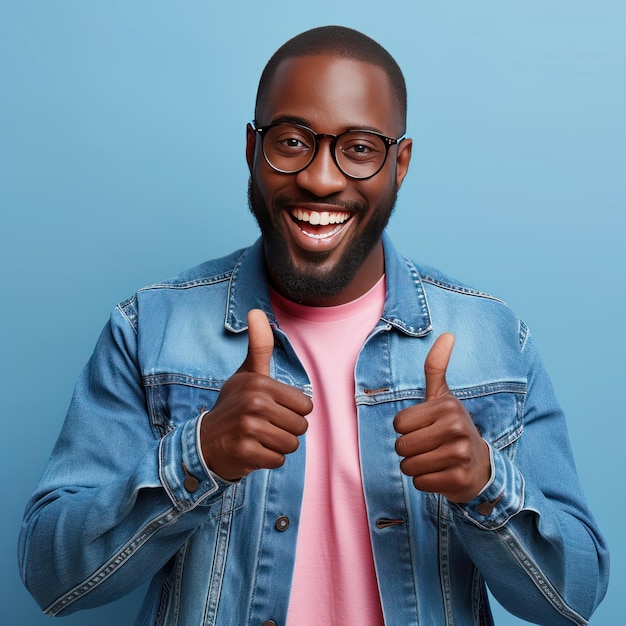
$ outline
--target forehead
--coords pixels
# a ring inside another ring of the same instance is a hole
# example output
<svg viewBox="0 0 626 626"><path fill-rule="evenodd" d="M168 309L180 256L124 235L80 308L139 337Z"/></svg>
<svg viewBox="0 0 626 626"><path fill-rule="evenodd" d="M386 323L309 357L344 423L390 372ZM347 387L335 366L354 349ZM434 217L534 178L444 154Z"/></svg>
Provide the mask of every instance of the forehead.
<svg viewBox="0 0 626 626"><path fill-rule="evenodd" d="M317 55L285 59L279 64L268 88L266 97L259 109L257 123L265 125L281 119L292 118L300 120L318 132L337 133L350 128L369 128L391 136L402 131L402 121L393 97L389 77L383 68L367 62L338 56Z"/></svg>

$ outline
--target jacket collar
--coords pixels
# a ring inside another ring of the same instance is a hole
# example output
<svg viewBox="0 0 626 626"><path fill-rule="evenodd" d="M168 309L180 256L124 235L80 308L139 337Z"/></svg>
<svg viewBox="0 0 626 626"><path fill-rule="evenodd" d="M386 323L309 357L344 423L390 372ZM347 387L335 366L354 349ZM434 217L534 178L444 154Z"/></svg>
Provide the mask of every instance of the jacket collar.
<svg viewBox="0 0 626 626"><path fill-rule="evenodd" d="M387 291L385 304L381 320L409 336L421 337L427 335L432 329L430 313L424 287L417 268L413 262L398 253L386 231L382 237L385 259L386 287ZM225 326L228 330L238 333L247 329L247 312L253 308L259 308L265 311L271 324L277 324L271 306L268 285L268 278L265 266L262 237L251 246L243 251L232 273L228 293Z"/></svg>
<svg viewBox="0 0 626 626"><path fill-rule="evenodd" d="M426 336L432 329L431 317L424 287L417 268L413 262L400 254L392 243L390 237L385 231L382 238L384 248L385 260L386 287L387 291L385 304L382 319L400 331L410 336L419 337Z"/></svg>

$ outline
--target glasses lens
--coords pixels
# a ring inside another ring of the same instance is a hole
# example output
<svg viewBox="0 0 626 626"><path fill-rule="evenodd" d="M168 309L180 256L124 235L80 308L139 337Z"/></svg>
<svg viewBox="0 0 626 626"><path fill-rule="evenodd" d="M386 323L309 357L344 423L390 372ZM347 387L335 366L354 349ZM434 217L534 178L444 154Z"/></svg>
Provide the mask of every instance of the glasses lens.
<svg viewBox="0 0 626 626"><path fill-rule="evenodd" d="M315 153L315 136L305 128L284 124L280 124L270 128L264 133L263 142L263 149L265 157L271 166L280 171L286 173L296 172L304 168L309 164Z"/></svg>
<svg viewBox="0 0 626 626"><path fill-rule="evenodd" d="M339 137L335 150L337 162L342 170L348 175L357 178L367 178L377 173L384 163L386 157L387 149L385 142L377 135L366 131L349 131Z"/></svg>

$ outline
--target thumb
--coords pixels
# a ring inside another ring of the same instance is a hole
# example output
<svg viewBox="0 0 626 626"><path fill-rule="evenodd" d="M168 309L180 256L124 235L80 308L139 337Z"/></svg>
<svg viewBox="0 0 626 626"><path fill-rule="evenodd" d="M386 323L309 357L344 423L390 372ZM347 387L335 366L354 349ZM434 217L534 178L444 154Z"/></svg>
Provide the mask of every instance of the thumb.
<svg viewBox="0 0 626 626"><path fill-rule="evenodd" d="M265 313L257 308L249 311L247 318L248 322L248 348L247 355L240 369L269 376L270 372L270 362L274 346L274 336L267 317Z"/></svg>
<svg viewBox="0 0 626 626"><path fill-rule="evenodd" d="M453 335L449 333L443 333L436 339L427 356L424 365L425 380L426 384L425 397L426 401L444 396L450 392L446 380L446 373L451 354L453 349L455 340Z"/></svg>

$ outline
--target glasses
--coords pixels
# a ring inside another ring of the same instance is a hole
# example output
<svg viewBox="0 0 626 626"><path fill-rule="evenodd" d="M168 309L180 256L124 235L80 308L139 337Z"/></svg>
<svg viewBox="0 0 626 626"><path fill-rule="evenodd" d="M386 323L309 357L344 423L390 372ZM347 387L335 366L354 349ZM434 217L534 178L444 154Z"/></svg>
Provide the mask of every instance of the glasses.
<svg viewBox="0 0 626 626"><path fill-rule="evenodd" d="M318 133L303 125L288 123L277 123L254 129L261 137L264 157L271 168L280 173L289 174L298 173L310 165L318 152L320 139L330 139L330 149L334 162L343 174L350 178L360 180L371 178L381 170L386 160L390 146L400 143L405 137L390 138L376 132L367 130L349 130L338 135Z"/></svg>

